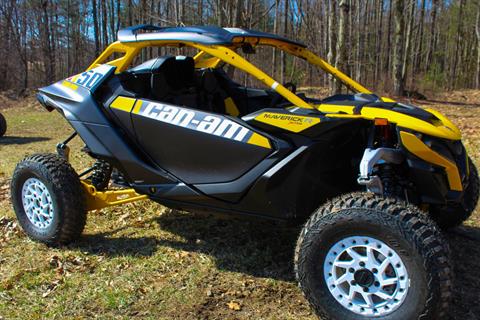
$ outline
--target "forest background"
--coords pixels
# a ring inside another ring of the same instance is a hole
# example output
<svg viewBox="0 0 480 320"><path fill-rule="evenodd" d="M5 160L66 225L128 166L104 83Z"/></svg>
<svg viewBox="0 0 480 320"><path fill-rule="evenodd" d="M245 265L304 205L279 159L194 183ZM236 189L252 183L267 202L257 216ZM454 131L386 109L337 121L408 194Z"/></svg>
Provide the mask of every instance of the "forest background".
<svg viewBox="0 0 480 320"><path fill-rule="evenodd" d="M480 0L220 0L45 0L1 0L0 5L0 91L9 91L17 95L23 94L27 89L40 87L84 70L107 45L116 40L117 31L123 27L144 23L165 26L214 25L254 29L278 34L305 43L315 52L368 87L398 95L480 87ZM247 58L282 82L294 81L301 86L330 86L333 91L338 89L327 76L312 67L271 48ZM163 52L148 49L141 57L147 59ZM244 78L246 85L251 80Z"/></svg>

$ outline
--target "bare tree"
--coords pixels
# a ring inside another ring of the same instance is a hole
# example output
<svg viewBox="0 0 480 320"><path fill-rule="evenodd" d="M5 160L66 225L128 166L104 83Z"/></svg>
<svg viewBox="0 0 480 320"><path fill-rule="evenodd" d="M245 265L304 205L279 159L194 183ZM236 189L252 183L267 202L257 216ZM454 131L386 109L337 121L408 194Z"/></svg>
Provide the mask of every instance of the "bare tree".
<svg viewBox="0 0 480 320"><path fill-rule="evenodd" d="M336 56L335 63L336 68L342 70L346 70L347 58L346 38L346 34L348 27L348 21L349 5L347 0L340 0L339 6L340 10L338 28L338 38L336 50L337 54ZM335 80L334 93L341 93L341 83Z"/></svg>
<svg viewBox="0 0 480 320"><path fill-rule="evenodd" d="M393 73L394 86L393 90L395 95L400 96L404 94L404 80L402 76L403 64L404 34L404 0L394 0L393 4L394 6L395 33L395 35Z"/></svg>
<svg viewBox="0 0 480 320"><path fill-rule="evenodd" d="M328 29L328 52L327 59L330 64L333 64L336 54L336 0L330 0L329 4L328 13L328 22L329 20ZM333 93L335 91L334 80L331 76L329 81L330 85L330 89Z"/></svg>
<svg viewBox="0 0 480 320"><path fill-rule="evenodd" d="M480 0L477 4L476 25L475 31L476 31L477 44L477 48L476 77L476 81L475 85L476 89L480 89Z"/></svg>

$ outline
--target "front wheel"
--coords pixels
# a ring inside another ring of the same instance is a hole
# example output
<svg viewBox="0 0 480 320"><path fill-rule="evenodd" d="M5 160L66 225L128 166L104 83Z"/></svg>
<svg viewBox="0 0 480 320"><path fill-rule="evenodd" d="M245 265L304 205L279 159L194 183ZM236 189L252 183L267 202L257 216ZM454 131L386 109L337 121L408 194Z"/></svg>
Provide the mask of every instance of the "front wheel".
<svg viewBox="0 0 480 320"><path fill-rule="evenodd" d="M27 157L17 164L11 181L11 196L14 209L19 223L27 235L34 240L51 245L65 244L74 240L79 237L86 223L86 207L84 195L78 176L70 165L65 159L54 154L38 154Z"/></svg>
<svg viewBox="0 0 480 320"><path fill-rule="evenodd" d="M297 280L307 299L317 314L323 319L367 319L371 318L390 319L441 319L445 317L451 293L451 270L448 257L448 246L434 223L417 208L395 199L384 199L368 193L354 193L336 199L326 204L315 212L305 225L298 239L295 255L295 268Z"/></svg>

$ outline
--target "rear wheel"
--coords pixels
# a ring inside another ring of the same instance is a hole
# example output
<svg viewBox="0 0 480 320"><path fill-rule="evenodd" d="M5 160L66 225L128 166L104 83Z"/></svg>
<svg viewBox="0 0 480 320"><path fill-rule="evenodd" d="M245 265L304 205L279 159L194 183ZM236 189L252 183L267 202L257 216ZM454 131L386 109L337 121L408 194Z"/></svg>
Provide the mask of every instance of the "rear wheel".
<svg viewBox="0 0 480 320"><path fill-rule="evenodd" d="M432 206L430 210L432 219L434 219L441 228L446 229L452 228L460 225L470 217L475 209L479 199L479 195L480 183L477 168L469 157L468 165L469 163L469 182L467 187L465 188L462 202L460 204L441 206Z"/></svg>
<svg viewBox="0 0 480 320"><path fill-rule="evenodd" d="M84 192L78 177L74 170L66 160L54 154L38 154L27 157L17 164L12 178L11 187L12 202L18 221L27 235L32 239L52 245L65 244L74 240L79 237L86 223L86 210Z"/></svg>
<svg viewBox="0 0 480 320"><path fill-rule="evenodd" d="M2 114L0 114L0 137L1 137L5 134L7 129L7 125L6 120Z"/></svg>
<svg viewBox="0 0 480 320"><path fill-rule="evenodd" d="M367 319L373 317L383 319L439 319L445 317L451 293L451 271L448 258L448 246L434 223L416 208L396 199L383 199L372 194L356 193L335 199L317 210L305 225L298 239L295 255L295 267L297 280L311 306L322 319Z"/></svg>

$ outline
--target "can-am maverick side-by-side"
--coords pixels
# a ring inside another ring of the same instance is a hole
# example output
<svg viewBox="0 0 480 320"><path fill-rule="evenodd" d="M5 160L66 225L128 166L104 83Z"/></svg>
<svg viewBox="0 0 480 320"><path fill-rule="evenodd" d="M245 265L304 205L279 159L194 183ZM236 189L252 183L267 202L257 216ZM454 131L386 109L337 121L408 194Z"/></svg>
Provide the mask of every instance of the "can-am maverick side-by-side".
<svg viewBox="0 0 480 320"><path fill-rule="evenodd" d="M20 224L31 238L49 244L67 243L79 237L85 225L88 211L148 198L171 208L287 220L306 221L295 249L295 273L301 289L317 314L324 319L440 319L446 316L451 295L452 275L447 246L437 225L443 228L456 226L469 217L477 203L479 190L477 170L465 151L458 128L439 112L404 104L376 95L324 61L300 43L272 34L235 28L203 27L160 28L148 24L119 30L118 41L110 45L85 72L39 89L38 100L49 111L58 110L74 128L74 134L57 147L57 154L38 154L27 157L18 164L13 175L11 187L13 205ZM271 46L303 60L329 73L354 93L315 99L298 92L293 84L281 84L241 56L241 52L253 54L259 46ZM69 148L67 144L76 134L85 142L84 151L96 160L92 168L79 174L68 163ZM135 66L131 64L144 47L186 47L198 52L193 56L160 56ZM226 66L238 68L264 83L267 89L249 88L232 80L224 70Z"/></svg>

